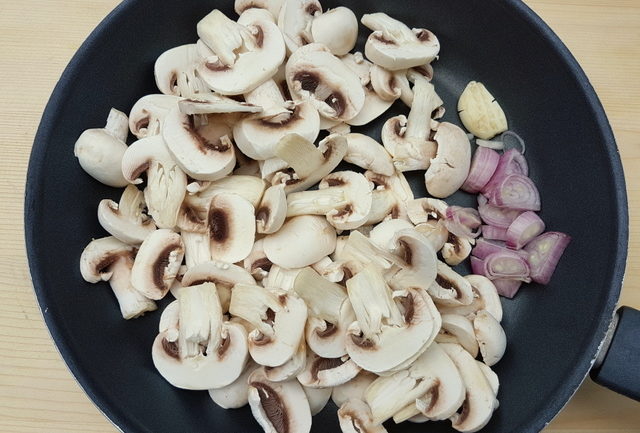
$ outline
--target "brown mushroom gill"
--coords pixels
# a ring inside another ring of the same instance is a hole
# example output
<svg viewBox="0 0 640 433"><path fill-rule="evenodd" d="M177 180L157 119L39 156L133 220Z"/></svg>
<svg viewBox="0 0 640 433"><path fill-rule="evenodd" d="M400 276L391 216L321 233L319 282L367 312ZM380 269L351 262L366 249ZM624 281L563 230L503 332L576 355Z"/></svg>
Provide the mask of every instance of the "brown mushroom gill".
<svg viewBox="0 0 640 433"><path fill-rule="evenodd" d="M183 124L184 129L186 130L195 142L196 142L201 153L206 154L210 151L218 152L222 153L226 152L230 150L230 146L222 142L219 138L212 142L206 138L201 135L195 125L194 116L187 116L188 120L187 122Z"/></svg>
<svg viewBox="0 0 640 433"><path fill-rule="evenodd" d="M462 405L458 410L457 412L459 415L458 419L456 421L457 424L461 424L465 421L469 414L469 413L468 392L465 396L465 399Z"/></svg>
<svg viewBox="0 0 640 433"><path fill-rule="evenodd" d="M217 352L218 358L223 358L225 354L229 348L231 343L231 339L228 335L226 339L225 337L218 348Z"/></svg>
<svg viewBox="0 0 640 433"><path fill-rule="evenodd" d="M374 33L372 36L373 38L382 43L386 45L396 45L396 43L392 40L385 38L382 34L378 34Z"/></svg>
<svg viewBox="0 0 640 433"><path fill-rule="evenodd" d="M224 242L228 239L229 235L228 214L224 210L215 208L210 210L208 219L208 223L210 230L210 238L214 241L220 243Z"/></svg>
<svg viewBox="0 0 640 433"><path fill-rule="evenodd" d="M339 367L345 363L339 358L317 358L313 363L311 369L311 373L313 381L318 380L318 373L321 371L333 369Z"/></svg>
<svg viewBox="0 0 640 433"><path fill-rule="evenodd" d="M179 348L177 343L168 341L165 337L162 340L162 347L166 354L172 358L179 360L180 359Z"/></svg>
<svg viewBox="0 0 640 433"><path fill-rule="evenodd" d="M270 209L267 207L260 207L256 212L256 221L260 221L264 224L266 224L269 218L270 214Z"/></svg>
<svg viewBox="0 0 640 433"><path fill-rule="evenodd" d="M346 105L344 98L340 93L333 92L323 101L336 112L336 116L340 116L344 113Z"/></svg>
<svg viewBox="0 0 640 433"><path fill-rule="evenodd" d="M353 214L353 208L351 204L348 204L345 206L336 213L334 215L335 218L338 218Z"/></svg>
<svg viewBox="0 0 640 433"><path fill-rule="evenodd" d="M305 11L306 13L312 16L313 16L317 13L322 11L321 10L316 3L310 3L306 6Z"/></svg>
<svg viewBox="0 0 640 433"><path fill-rule="evenodd" d="M351 335L351 338L354 344L363 349L370 349L374 347L375 346L374 342L367 338L361 333L360 335Z"/></svg>
<svg viewBox="0 0 640 433"><path fill-rule="evenodd" d="M404 319L406 324L410 324L413 320L415 313L415 309L413 293L412 295L411 293L406 296L400 298L400 305L402 306L404 313L403 312Z"/></svg>
<svg viewBox="0 0 640 433"><path fill-rule="evenodd" d="M153 279L154 285L162 290L167 288L164 281L164 277L166 269L170 262L170 258L172 251L181 251L181 246L178 244L172 244L165 247L160 253L155 261L152 266Z"/></svg>
<svg viewBox="0 0 640 433"><path fill-rule="evenodd" d="M313 93L315 92L320 82L318 75L314 73L310 72L299 72L294 76L293 80L299 82L302 90L309 91L307 92Z"/></svg>
<svg viewBox="0 0 640 433"><path fill-rule="evenodd" d="M304 120L300 113L301 109L301 105L297 105L291 113L284 117L280 115L276 118L280 120L266 118L258 120L262 126L271 129L280 129L286 126L291 126L296 123L300 121Z"/></svg>
<svg viewBox="0 0 640 433"><path fill-rule="evenodd" d="M137 121L135 125L136 129L136 130L141 131L139 130L144 129L148 128L150 121L150 116L147 114L146 116Z"/></svg>
<svg viewBox="0 0 640 433"><path fill-rule="evenodd" d="M426 42L430 40L431 40L431 38L432 34L424 29L421 29L418 33L417 31L416 37L422 42Z"/></svg>
<svg viewBox="0 0 640 433"><path fill-rule="evenodd" d="M458 238L450 232L447 238L447 243L452 244L455 252L456 253L460 253L460 242Z"/></svg>
<svg viewBox="0 0 640 433"><path fill-rule="evenodd" d="M455 292L456 294L455 299L460 298L461 294L460 290L457 286L456 284L440 274L437 274L435 282L444 289L447 290L451 290Z"/></svg>
<svg viewBox="0 0 640 433"><path fill-rule="evenodd" d="M433 384L428 390L422 398L423 400L427 400L429 403L426 408L425 412L432 410L438 400L441 382L437 378Z"/></svg>
<svg viewBox="0 0 640 433"><path fill-rule="evenodd" d="M261 406L267 418L278 433L289 433L289 424L288 419L289 417L285 407L279 395L269 385L259 382L252 382L251 386L255 388L258 392Z"/></svg>
<svg viewBox="0 0 640 433"><path fill-rule="evenodd" d="M412 264L413 254L411 249L407 242L399 239L398 243L400 247L401 256L404 261L408 266L412 266Z"/></svg>
<svg viewBox="0 0 640 433"><path fill-rule="evenodd" d="M329 322L325 321L325 328L326 329L322 330L318 327L315 331L316 335L321 338L326 338L331 336L335 334L336 333L338 328L333 324Z"/></svg>

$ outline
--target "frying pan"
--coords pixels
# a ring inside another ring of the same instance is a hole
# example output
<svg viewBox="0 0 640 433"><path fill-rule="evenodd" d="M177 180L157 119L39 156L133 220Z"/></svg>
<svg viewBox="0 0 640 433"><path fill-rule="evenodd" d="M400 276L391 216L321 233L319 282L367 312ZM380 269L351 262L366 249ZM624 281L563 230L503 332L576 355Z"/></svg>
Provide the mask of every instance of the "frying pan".
<svg viewBox="0 0 640 433"><path fill-rule="evenodd" d="M526 139L529 168L544 201L541 215L550 229L569 233L573 238L549 286L527 285L514 300L503 300L508 347L504 358L495 369L500 378L500 406L484 432L538 432L559 412L591 369L601 346L612 346L591 375L613 388L638 398L639 339L631 333L640 329L637 311L626 309L615 315L626 260L628 229L627 205L622 167L606 116L588 80L565 46L534 13L518 0L438 0L410 1L340 0L358 15L383 10L413 27L428 27L439 37L442 47L440 59L435 63L435 87L449 109L444 120L459 123L455 110L458 95L469 80L483 81L500 102L508 116L510 128ZM25 208L26 241L33 284L47 325L66 363L92 400L122 430L128 432L256 432L260 430L247 409L228 411L216 407L204 392L187 392L170 387L154 369L149 351L158 327L159 312L128 322L121 319L115 299L106 284L91 286L80 278L79 255L90 239L105 236L96 218L97 203L103 198L117 198L120 192L99 184L83 172L73 155L73 143L84 129L102 126L111 106L127 111L140 96L154 92L153 64L158 55L170 47L196 41L195 23L215 7L234 17L231 1L181 0L127 0L108 16L84 43L64 73L47 106L33 148L29 168ZM314 418L313 432L338 432L339 428L333 406ZM427 425L388 425L390 432L423 432ZM408 176L417 196L426 195L421 175ZM357 131L379 138L382 120ZM470 206L474 198L459 192L449 202ZM429 424L430 432L450 432L447 422ZM322 1L324 8L337 7L337 1ZM405 110L398 104L385 118ZM367 32L361 28L360 48Z"/></svg>

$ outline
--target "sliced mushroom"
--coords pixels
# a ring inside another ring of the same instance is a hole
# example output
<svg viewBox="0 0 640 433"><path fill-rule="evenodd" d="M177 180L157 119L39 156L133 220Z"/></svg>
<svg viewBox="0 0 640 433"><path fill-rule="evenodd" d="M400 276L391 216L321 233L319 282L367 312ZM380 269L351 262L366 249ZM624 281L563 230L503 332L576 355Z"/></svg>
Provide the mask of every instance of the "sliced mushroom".
<svg viewBox="0 0 640 433"><path fill-rule="evenodd" d="M106 185L114 187L125 187L128 182L123 176L121 169L122 160L127 148L126 141L128 133L128 119L126 114L111 108L105 128L89 129L81 134L74 146L74 153L83 169L95 179Z"/></svg>
<svg viewBox="0 0 640 433"><path fill-rule="evenodd" d="M222 310L225 315L228 312L232 289L235 284L245 284L252 285L256 283L253 277L246 270L239 266L228 263L216 261L206 261L188 269L182 278L182 285L186 287L195 285L199 285L205 282L210 282L215 283Z"/></svg>
<svg viewBox="0 0 640 433"><path fill-rule="evenodd" d="M407 203L407 214L410 220L416 225L416 229L429 239L435 250L438 251L442 249L450 238L453 240L455 235L451 235L444 224L446 217L446 210L449 206L444 201L430 198L419 198L411 201ZM447 254L445 261L452 258L453 254Z"/></svg>
<svg viewBox="0 0 640 433"><path fill-rule="evenodd" d="M477 313L473 323L473 327L484 363L489 367L494 365L501 360L506 349L506 336L504 331L499 322L486 310L482 310Z"/></svg>
<svg viewBox="0 0 640 433"><path fill-rule="evenodd" d="M374 423L372 417L370 409L366 403L360 400L354 399L349 399L338 409L338 416L341 429L343 433L386 433L387 431L380 423Z"/></svg>
<svg viewBox="0 0 640 433"><path fill-rule="evenodd" d="M248 377L260 366L250 359L249 359L241 375L233 382L229 385L220 388L207 390L212 401L220 407L224 409L236 409L244 407L248 404L248 396L249 388Z"/></svg>
<svg viewBox="0 0 640 433"><path fill-rule="evenodd" d="M288 50L291 54L301 47L308 44L313 41L313 37L311 33L312 21L315 16L322 13L322 8L320 2L316 0L284 0L278 18L278 26L282 32Z"/></svg>
<svg viewBox="0 0 640 433"><path fill-rule="evenodd" d="M256 224L257 232L263 234L271 234L277 232L283 225L287 216L287 197L284 189L284 185L280 184L269 187L264 194L261 202L256 211Z"/></svg>
<svg viewBox="0 0 640 433"><path fill-rule="evenodd" d="M180 230L181 235L185 248L185 261L187 269L192 268L202 263L211 261L211 251L209 229L207 223L207 209L202 209L185 201L180 210L177 225Z"/></svg>
<svg viewBox="0 0 640 433"><path fill-rule="evenodd" d="M267 379L273 382L281 382L289 380L295 380L296 376L302 372L305 368L307 360L307 347L304 339L301 339L297 349L293 355L288 361L281 365L276 367L264 367L264 372Z"/></svg>
<svg viewBox="0 0 640 433"><path fill-rule="evenodd" d="M204 390L224 387L234 382L241 374L248 356L246 332L242 326L234 323L224 322L214 283L206 283L197 286L185 287L180 291L179 308L178 331L176 336L175 328L160 332L153 343L152 356L154 364L162 376L175 387L192 390Z"/></svg>
<svg viewBox="0 0 640 433"><path fill-rule="evenodd" d="M329 10L322 14L316 15L312 21L311 28L312 38L314 42L324 44L335 56L341 56L350 52L355 46L358 35L358 21L356 16L350 9L341 6L334 9Z"/></svg>
<svg viewBox="0 0 640 433"><path fill-rule="evenodd" d="M270 367L277 367L282 365L292 358L298 347L303 337L304 324L307 318L307 308L304 302L293 293L277 289L267 289L253 285L237 284L233 289L229 311L232 315L240 317L253 325L254 330L249 333L249 350L252 357L259 364Z"/></svg>
<svg viewBox="0 0 640 433"><path fill-rule="evenodd" d="M366 170L386 176L394 176L395 170L392 158L382 145L367 135L356 133L350 133L345 136L348 145L347 152L344 158L345 161L356 165Z"/></svg>
<svg viewBox="0 0 640 433"><path fill-rule="evenodd" d="M255 238L255 223L254 208L247 200L236 194L222 193L215 195L211 200L208 216L208 221L211 245L211 255L214 260L230 263L235 263L244 260L251 252Z"/></svg>
<svg viewBox="0 0 640 433"><path fill-rule="evenodd" d="M279 231L264 238L264 249L268 259L273 263L285 268L300 268L311 265L334 251L336 244L336 231L323 217L306 215L290 218Z"/></svg>
<svg viewBox="0 0 640 433"><path fill-rule="evenodd" d="M295 280L302 269L296 268L288 269L276 265L272 265L267 276L263 281L263 286L267 288L275 288L287 291L293 291Z"/></svg>
<svg viewBox="0 0 640 433"><path fill-rule="evenodd" d="M461 315L473 320L477 312L481 310L485 310L495 318L499 323L502 319L503 313L502 307L497 290L492 281L485 277L480 275L468 275L464 277L470 284L473 292L473 300L471 304L464 306L438 307L442 314L454 314Z"/></svg>
<svg viewBox="0 0 640 433"><path fill-rule="evenodd" d="M144 197L150 214L159 228L171 229L176 226L179 211L186 193L187 177L174 161L167 148L162 136L152 136L137 141L127 148L122 160L122 172L126 180L134 184L142 183L141 174L147 172L147 180Z"/></svg>
<svg viewBox="0 0 640 433"><path fill-rule="evenodd" d="M309 100L322 116L331 120L344 122L354 118L362 110L365 100L365 92L358 76L324 46L320 44L310 44L294 52L287 62L286 71L287 83L294 99L299 100Z"/></svg>
<svg viewBox="0 0 640 433"><path fill-rule="evenodd" d="M242 15L246 11L255 8L263 9L269 11L275 20L279 15L283 0L235 0L234 7L235 10L238 15Z"/></svg>
<svg viewBox="0 0 640 433"><path fill-rule="evenodd" d="M206 207L214 196L220 193L226 193L238 195L248 201L254 208L258 208L267 186L265 181L257 177L244 175L231 175L223 178L211 183L205 188L189 199L196 202L201 205Z"/></svg>
<svg viewBox="0 0 640 433"><path fill-rule="evenodd" d="M298 380L303 386L313 388L324 388L338 386L343 384L355 378L362 369L346 356L335 358L324 358L312 353L308 353L306 365L302 372L297 376Z"/></svg>
<svg viewBox="0 0 640 433"><path fill-rule="evenodd" d="M495 395L497 395L499 391L499 379L497 375L489 366L484 363L480 361L476 360L476 363L482 371L487 379ZM499 404L497 400L494 404Z"/></svg>
<svg viewBox="0 0 640 433"><path fill-rule="evenodd" d="M407 229L413 229L413 225L408 221L400 219L392 219L381 222L370 231L369 237L372 243L381 248L392 253L396 246L394 237L399 231Z"/></svg>
<svg viewBox="0 0 640 433"><path fill-rule="evenodd" d="M263 281L269 274L269 272L273 264L267 257L263 247L264 239L260 239L255 242L251 252L247 258L243 262L244 269L248 271L253 276L256 281Z"/></svg>
<svg viewBox="0 0 640 433"><path fill-rule="evenodd" d="M289 164L285 161L277 157L259 161L260 170L260 174L261 178L268 182L272 182L273 177L278 173L289 168Z"/></svg>
<svg viewBox="0 0 640 433"><path fill-rule="evenodd" d="M368 37L365 47L365 53L373 62L390 70L400 70L423 65L431 62L437 57L440 49L439 41L433 33L425 29L411 29L401 22L383 13L364 14L360 22L374 32Z"/></svg>
<svg viewBox="0 0 640 433"><path fill-rule="evenodd" d="M399 265L401 269L389 281L389 285L395 290L400 290L410 288L415 288L428 289L437 277L437 257L430 242L415 229L404 229L397 232L392 241L395 244L394 253L402 259Z"/></svg>
<svg viewBox="0 0 640 433"><path fill-rule="evenodd" d="M437 304L447 306L471 305L474 296L469 282L465 278L461 276L444 263L437 261L437 275L435 279L429 287L428 292Z"/></svg>
<svg viewBox="0 0 640 433"><path fill-rule="evenodd" d="M402 171L421 170L430 168L431 161L437 154L437 146L431 136L431 114L444 103L435 92L433 85L425 80L418 80L415 85L414 90L415 95L413 104L408 117L401 115L389 119L384 125L382 131L382 141L386 149L393 157L393 161L397 170Z"/></svg>
<svg viewBox="0 0 640 433"><path fill-rule="evenodd" d="M311 428L311 412L306 395L301 385L295 380L283 382L271 382L265 376L264 369L256 369L249 377L249 402L253 416L266 433L308 433Z"/></svg>
<svg viewBox="0 0 640 433"><path fill-rule="evenodd" d="M151 233L140 246L131 274L131 282L133 286L147 297L155 300L162 299L169 290L178 272L184 256L184 245L179 234L167 229L160 229Z"/></svg>
<svg viewBox="0 0 640 433"><path fill-rule="evenodd" d="M143 97L136 102L132 108L129 115L129 128L132 134L139 139L161 134L165 117L177 104L179 100L178 96L159 94L151 94Z"/></svg>
<svg viewBox="0 0 640 433"><path fill-rule="evenodd" d="M364 400L364 396L365 392L369 386L378 376L365 370L361 370L355 378L341 385L334 387L332 393L332 399L335 405L339 407L343 405L347 400L351 399Z"/></svg>
<svg viewBox="0 0 640 433"><path fill-rule="evenodd" d="M436 339L437 342L448 343L455 343L459 344L475 358L477 357L479 348L474 330L474 326L471 321L464 317L459 315L445 314L441 314L442 321L442 325L440 333Z"/></svg>
<svg viewBox="0 0 640 433"><path fill-rule="evenodd" d="M312 417L321 412L326 406L331 397L332 393L332 388L312 388L303 386L303 389L308 399Z"/></svg>
<svg viewBox="0 0 640 433"><path fill-rule="evenodd" d="M440 345L455 364L464 382L466 391L466 396L461 408L461 412L454 414L451 418L453 428L462 432L474 432L479 430L485 426L490 419L493 412L497 406L494 392L485 375L471 355L463 348L459 345L455 344L442 344Z"/></svg>
<svg viewBox="0 0 640 433"><path fill-rule="evenodd" d="M444 260L449 266L455 266L461 263L468 258L472 250L472 239L464 238L457 236L454 234L449 232L446 242L442 248L441 253Z"/></svg>
<svg viewBox="0 0 640 433"><path fill-rule="evenodd" d="M401 172L397 172L390 176L386 176L369 171L367 171L364 176L374 184L371 210L366 224L376 224L388 218L395 219L407 219L406 212L406 206L408 201L413 199L413 194L404 176Z"/></svg>
<svg viewBox="0 0 640 433"><path fill-rule="evenodd" d="M102 200L98 207L98 219L102 227L112 235L123 242L134 245L140 245L148 235L156 229L154 222L143 212L145 205L143 192L139 190L134 185L129 185L124 190L118 204L108 199Z"/></svg>
<svg viewBox="0 0 640 433"><path fill-rule="evenodd" d="M158 88L163 94L186 97L190 97L200 93L209 93L208 89L197 75L196 70L201 60L196 44L189 44L172 48L166 51L157 58L154 67L154 72L156 84Z"/></svg>
<svg viewBox="0 0 640 433"><path fill-rule="evenodd" d="M413 290L400 291L392 294L378 270L370 265L347 281L348 292L357 320L349 327L346 343L347 352L355 363L366 370L376 373L384 372L400 365L425 350L435 337L434 328L440 328L440 316L432 314L435 309L428 306L429 299Z"/></svg>
<svg viewBox="0 0 640 433"><path fill-rule="evenodd" d="M295 133L312 142L316 140L320 130L320 118L316 109L307 100L296 103L285 100L277 83L272 79L262 84L251 92L245 95L246 101L263 107L263 112L240 120L234 127L234 136L239 149L246 155L254 159L263 160L275 157L275 147L283 136L290 133Z"/></svg>
<svg viewBox="0 0 640 433"><path fill-rule="evenodd" d="M188 98L178 100L178 106L180 113L188 115L199 115L212 114L221 115L237 115L255 113L261 113L264 107L247 102L237 101L231 98L211 93L202 93L193 95ZM222 123L227 124L229 119L227 116L219 116Z"/></svg>
<svg viewBox="0 0 640 433"><path fill-rule="evenodd" d="M372 197L371 193L372 185L362 174L348 171L331 173L322 180L317 191L306 191L290 193L287 197L287 217L302 215L325 215L330 224L340 230L350 230L358 228L365 223L370 211Z"/></svg>
<svg viewBox="0 0 640 433"><path fill-rule="evenodd" d="M310 266L314 270L325 279L331 282L337 283L340 282L345 281L344 264L335 262L328 256L323 258Z"/></svg>
<svg viewBox="0 0 640 433"><path fill-rule="evenodd" d="M425 183L428 193L434 197L443 198L448 197L460 188L466 179L469 173L471 156L470 144L469 139L464 131L457 126L447 122L439 123L433 139L437 144L437 152L425 174Z"/></svg>
<svg viewBox="0 0 640 433"><path fill-rule="evenodd" d="M486 140L488 140L508 129L507 119L502 109L499 104L493 96L482 83L471 81L467 85L460 97L458 103L458 111L460 119L467 130L477 137Z"/></svg>
<svg viewBox="0 0 640 433"><path fill-rule="evenodd" d="M402 92L401 85L396 75L397 73L391 71L378 65L374 64L370 70L370 80L373 90L382 100L389 101L395 101L402 96Z"/></svg>
<svg viewBox="0 0 640 433"><path fill-rule="evenodd" d="M391 376L377 378L368 388L365 393L365 400L370 407L374 423L381 423L392 417L408 405L413 403L417 405L422 413L429 418L435 420L446 419L453 415L463 402L465 394L465 388L461 377L455 365L442 348L436 343L432 343L429 347L408 369L398 372Z"/></svg>
<svg viewBox="0 0 640 433"><path fill-rule="evenodd" d="M249 92L274 75L285 57L285 45L279 29L274 23L266 20L258 20L242 25L232 21L218 10L214 10L197 24L198 35L201 39L212 51L212 55L206 57L203 63L197 70L200 76L211 89L223 95L239 95Z"/></svg>
<svg viewBox="0 0 640 433"><path fill-rule="evenodd" d="M80 259L80 271L86 282L95 283L102 281L108 281L117 299L123 318L127 320L138 317L149 311L153 311L157 309L156 303L146 297L131 285L131 270L135 253L134 247L124 243L113 237L108 237L94 240L84 249Z"/></svg>
<svg viewBox="0 0 640 433"><path fill-rule="evenodd" d="M375 245L365 236L357 231L351 231L348 239L340 255L340 260L350 263L352 267L355 267L353 274L358 274L366 265L372 265L381 272L392 274L398 271L397 265L400 263L400 259L395 255Z"/></svg>
<svg viewBox="0 0 640 433"><path fill-rule="evenodd" d="M305 190L318 182L334 170L342 160L347 151L347 143L345 138L339 135L331 135L320 142L317 148L311 142L296 134L288 134L282 138L276 147L276 155L287 163L292 170L286 169L275 174L272 179L272 184L285 183L285 192L290 193Z"/></svg>

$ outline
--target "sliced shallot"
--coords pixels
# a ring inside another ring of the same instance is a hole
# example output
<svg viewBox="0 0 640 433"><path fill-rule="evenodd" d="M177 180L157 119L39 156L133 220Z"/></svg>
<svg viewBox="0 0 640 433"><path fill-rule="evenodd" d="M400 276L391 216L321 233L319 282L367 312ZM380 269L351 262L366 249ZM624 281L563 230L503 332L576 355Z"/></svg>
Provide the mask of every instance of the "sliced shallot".
<svg viewBox="0 0 640 433"><path fill-rule="evenodd" d="M478 195L478 204L479 202L478 211L484 223L495 227L507 229L511 224L523 211L500 208L488 203L487 198L482 195Z"/></svg>
<svg viewBox="0 0 640 433"><path fill-rule="evenodd" d="M530 268L526 260L521 256L509 250L491 254L484 259L484 275L488 278L493 280L498 279L512 279L527 282L531 282L530 273Z"/></svg>
<svg viewBox="0 0 640 433"><path fill-rule="evenodd" d="M489 182L496 170L500 159L500 154L488 147L478 147L473 157L468 177L467 178L461 189L469 193L478 193Z"/></svg>
<svg viewBox="0 0 640 433"><path fill-rule="evenodd" d="M511 174L521 174L525 176L528 176L529 171L527 162L523 155L515 149L509 149L502 154L497 167L491 179L482 190L483 194L490 196L492 191L500 184L505 177Z"/></svg>
<svg viewBox="0 0 640 433"><path fill-rule="evenodd" d="M510 174L503 179L496 187L489 198L491 203L499 207L520 210L524 210L539 211L541 206L539 193L534 183L527 176L520 174Z"/></svg>
<svg viewBox="0 0 640 433"><path fill-rule="evenodd" d="M496 288L499 295L512 299L518 291L522 284L522 281L518 280L508 279L496 279L492 281Z"/></svg>
<svg viewBox="0 0 640 433"><path fill-rule="evenodd" d="M499 227L488 225L482 225L481 227L482 235L484 239L490 240L507 241L507 229Z"/></svg>
<svg viewBox="0 0 640 433"><path fill-rule="evenodd" d="M518 216L506 231L506 246L515 249L520 249L522 248L533 239L545 231L545 224L537 214L531 211L527 211ZM484 237L488 238L485 232Z"/></svg>
<svg viewBox="0 0 640 433"><path fill-rule="evenodd" d="M449 206L446 210L446 217L444 223L448 231L461 238L474 239L480 235L480 230L478 230L482 223L480 215L478 211L472 208L465 208L458 206Z"/></svg>
<svg viewBox="0 0 640 433"><path fill-rule="evenodd" d="M564 233L556 232L547 232L533 239L524 249L529 255L528 261L530 267L532 280L541 284L548 284L564 251L572 238Z"/></svg>
<svg viewBox="0 0 640 433"><path fill-rule="evenodd" d="M480 238L476 240L476 244L472 251L472 255L482 260L486 259L490 255L496 253L514 253L520 256L525 259L527 259L528 255L526 251L522 250L513 250L507 249L504 242L495 241L491 241L484 238Z"/></svg>

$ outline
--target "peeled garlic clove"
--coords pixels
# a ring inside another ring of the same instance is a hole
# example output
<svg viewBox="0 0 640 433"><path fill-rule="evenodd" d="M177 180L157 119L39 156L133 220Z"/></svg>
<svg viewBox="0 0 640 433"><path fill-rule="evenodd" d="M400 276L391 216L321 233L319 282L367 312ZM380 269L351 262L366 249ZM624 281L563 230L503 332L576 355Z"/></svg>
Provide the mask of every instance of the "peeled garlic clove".
<svg viewBox="0 0 640 433"><path fill-rule="evenodd" d="M508 129L507 119L502 109L493 96L482 83L471 81L467 86L461 95L458 102L458 112L461 120L467 130L477 137L483 139L488 140Z"/></svg>

